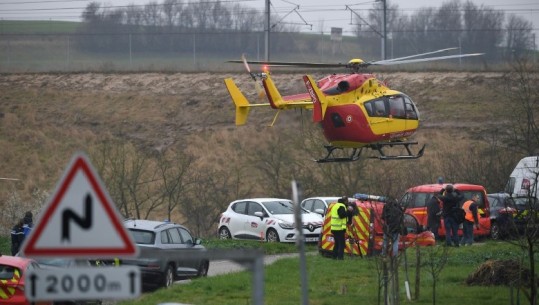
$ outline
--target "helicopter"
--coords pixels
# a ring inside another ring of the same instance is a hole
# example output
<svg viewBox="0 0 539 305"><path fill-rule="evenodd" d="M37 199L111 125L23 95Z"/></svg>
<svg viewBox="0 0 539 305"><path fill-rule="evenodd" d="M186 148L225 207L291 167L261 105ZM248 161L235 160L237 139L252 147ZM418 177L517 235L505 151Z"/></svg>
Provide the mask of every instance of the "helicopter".
<svg viewBox="0 0 539 305"><path fill-rule="evenodd" d="M369 157L384 160L416 159L423 156L425 144L414 154L410 148L419 142L407 140L418 130L420 118L419 111L411 98L404 93L390 88L373 74L364 72L366 68L373 65L392 65L451 59L483 55L485 53L476 53L430 57L426 56L459 48L448 48L430 52L385 60L366 62L358 58L352 59L347 63L280 62L248 61L243 54L240 60L230 60L231 63L243 63L247 71L255 82L259 96L267 98L268 103L250 103L232 79L227 77L224 81L235 107L235 122L237 126L246 124L250 108L267 106L277 110L271 126L275 124L278 115L282 110L299 109L312 110L312 121L321 125L324 136L330 144L324 146L327 152L327 156L314 160L319 163L358 161L364 148L374 150L378 155ZM312 68L347 68L349 73L331 74L316 81L309 75L302 76L307 92L282 97L267 68L272 66L286 66ZM385 151L386 147L405 147L406 153L388 155ZM263 65L263 72L257 73L251 72L250 64ZM345 156L335 156L335 150L350 150Z"/></svg>

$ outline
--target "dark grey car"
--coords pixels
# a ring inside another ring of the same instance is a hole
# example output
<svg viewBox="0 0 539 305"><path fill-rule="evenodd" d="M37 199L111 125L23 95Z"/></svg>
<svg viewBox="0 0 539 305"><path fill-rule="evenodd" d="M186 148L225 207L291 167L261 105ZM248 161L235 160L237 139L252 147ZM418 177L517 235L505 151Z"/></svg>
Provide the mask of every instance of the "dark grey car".
<svg viewBox="0 0 539 305"><path fill-rule="evenodd" d="M201 240L194 237L186 227L175 223L145 220L126 220L124 224L131 234L135 242L139 249L139 256L135 259L126 259L121 262L122 265L136 265L140 267L141 271L143 288L150 288L169 287L176 280L208 275L209 261L201 255L206 249L201 244Z"/></svg>
<svg viewBox="0 0 539 305"><path fill-rule="evenodd" d="M519 197L512 197L506 193L495 193L487 195L490 203L491 231L491 239L497 239L505 237L513 237L517 234L522 234L527 228L530 229L536 222L537 217L533 218L533 214L539 212L539 204L535 198Z"/></svg>
<svg viewBox="0 0 539 305"><path fill-rule="evenodd" d="M490 212L491 228L490 237L495 240L510 236L515 233L515 225L513 221L513 218L517 211L513 200L508 193L493 193L487 195L490 205Z"/></svg>

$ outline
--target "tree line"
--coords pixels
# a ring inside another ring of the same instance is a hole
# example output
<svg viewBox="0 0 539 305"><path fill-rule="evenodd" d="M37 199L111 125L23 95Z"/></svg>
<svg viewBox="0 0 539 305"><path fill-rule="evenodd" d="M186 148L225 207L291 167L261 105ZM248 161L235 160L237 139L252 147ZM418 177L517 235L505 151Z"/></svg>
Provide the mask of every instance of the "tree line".
<svg viewBox="0 0 539 305"><path fill-rule="evenodd" d="M534 49L533 26L531 22L515 15L506 16L504 12L482 5L478 6L472 1L449 0L443 3L438 9L430 7L421 9L408 15L399 10L398 5L388 2L386 9L387 32L391 33L392 41L387 40L386 53L393 43L395 57L451 47L460 46L463 53L476 52L485 52L485 58L498 60L502 59L510 60L527 55L530 50ZM358 38L368 39L372 42L367 44L374 48L378 45L383 32L383 2L374 2L374 8L369 11L367 18L356 17L357 22L356 31Z"/></svg>
<svg viewBox="0 0 539 305"><path fill-rule="evenodd" d="M78 32L76 45L83 50L106 52L125 51L128 44L130 48L149 51L191 52L195 48L204 52L239 54L248 50L255 50L264 44L264 14L256 9L247 7L237 3L225 3L218 1L196 1L184 3L180 0L165 0L161 3L151 2L142 6L134 5L113 8L101 6L98 2L89 3L82 15L83 23ZM442 4L440 8L423 8L416 12L406 15L397 5L387 1L387 32L391 34L386 44L386 53L390 48L393 57L397 57L450 47L460 46L462 52L484 52L487 59L497 60L521 57L534 48L533 28L531 22L514 15L505 16L504 12L483 5L479 6L470 1L451 0ZM357 41L366 55L379 55L381 48L380 42L383 35L383 15L382 2L375 2L372 9L355 15L357 25L355 32ZM315 51L320 45L311 41L303 35L305 45L301 46L297 41L298 30L296 26L277 23L271 27L272 41L270 47L272 52L288 52L300 49ZM273 20L278 20L277 16L272 16Z"/></svg>

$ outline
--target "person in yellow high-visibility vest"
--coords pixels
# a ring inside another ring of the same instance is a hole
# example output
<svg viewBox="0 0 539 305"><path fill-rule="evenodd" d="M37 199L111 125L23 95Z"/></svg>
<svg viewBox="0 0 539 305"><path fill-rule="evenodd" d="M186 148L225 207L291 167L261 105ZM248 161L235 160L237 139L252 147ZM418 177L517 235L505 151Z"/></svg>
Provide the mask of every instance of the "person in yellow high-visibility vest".
<svg viewBox="0 0 539 305"><path fill-rule="evenodd" d="M344 196L340 198L332 209L331 214L331 233L333 234L334 240L333 257L334 259L343 260L344 256L345 244L345 235L347 224L347 209L348 197Z"/></svg>
<svg viewBox="0 0 539 305"><path fill-rule="evenodd" d="M465 212L465 219L463 223L463 236L460 242L462 246L470 245L471 246L473 242L473 233L474 225L479 230L478 209L478 205L480 198L479 193L473 193L471 200L467 200L462 206L462 208Z"/></svg>

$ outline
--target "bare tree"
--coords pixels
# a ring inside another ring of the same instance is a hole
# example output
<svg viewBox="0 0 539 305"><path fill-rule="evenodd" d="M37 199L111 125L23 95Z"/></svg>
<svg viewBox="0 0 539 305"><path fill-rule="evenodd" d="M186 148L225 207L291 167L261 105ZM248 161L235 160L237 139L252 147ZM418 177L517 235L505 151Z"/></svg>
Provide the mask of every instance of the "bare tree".
<svg viewBox="0 0 539 305"><path fill-rule="evenodd" d="M436 292L439 276L441 272L447 263L449 255L449 247L432 246L434 247L425 247L424 250L428 253L425 257L424 266L426 266L428 271L432 278L432 304L436 305ZM417 295L416 298L420 296Z"/></svg>
<svg viewBox="0 0 539 305"><path fill-rule="evenodd" d="M503 37L502 32L502 26L504 18L504 12L482 6L478 7L472 2L467 0L463 6L463 31L462 48L464 53L471 52L485 52L485 57L493 59L498 55L494 51L501 42Z"/></svg>
<svg viewBox="0 0 539 305"><path fill-rule="evenodd" d="M461 35L462 27L462 21L461 8L459 0L450 0L452 1L444 2L435 14L435 18L433 20L434 34L431 36L432 40L428 42L432 50L433 49L440 49L459 45L459 39Z"/></svg>
<svg viewBox="0 0 539 305"><path fill-rule="evenodd" d="M507 23L506 30L507 34L506 39L506 50L505 54L506 59L515 60L520 60L520 58L527 54L529 49L530 50L534 48L533 31L533 26L531 22L526 20L521 17L514 15L510 15Z"/></svg>
<svg viewBox="0 0 539 305"><path fill-rule="evenodd" d="M504 89L503 93L506 97L507 115L509 119L507 127L508 134L506 135L508 149L530 156L539 153L539 88L537 84L539 80L539 75L533 71L537 71L537 65L530 62L525 59L515 61L512 70L504 75Z"/></svg>
<svg viewBox="0 0 539 305"><path fill-rule="evenodd" d="M172 213L187 196L187 191L192 183L193 167L193 163L194 157L185 153L182 151L170 151L168 150L158 154L157 165L161 181L161 190L165 205L168 219L172 218Z"/></svg>
<svg viewBox="0 0 539 305"><path fill-rule="evenodd" d="M187 224L194 232L198 236L213 236L216 232L215 224L218 223L220 215L226 208L226 204L237 198L231 198L231 192L234 188L232 180L227 172L219 171L213 171L208 169L198 171L194 176L194 182L191 186L191 189L187 198L181 202L181 212L185 218Z"/></svg>

